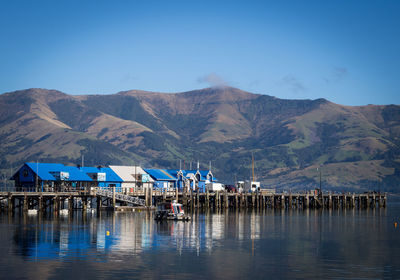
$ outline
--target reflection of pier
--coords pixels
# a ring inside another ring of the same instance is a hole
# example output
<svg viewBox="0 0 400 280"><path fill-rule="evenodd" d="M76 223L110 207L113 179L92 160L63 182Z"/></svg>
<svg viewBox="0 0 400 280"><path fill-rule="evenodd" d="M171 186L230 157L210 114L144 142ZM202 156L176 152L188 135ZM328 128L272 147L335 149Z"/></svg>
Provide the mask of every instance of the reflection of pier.
<svg viewBox="0 0 400 280"><path fill-rule="evenodd" d="M35 209L41 211L50 211L50 209L56 212L65 208L71 210L79 208L85 210L89 207L96 208L99 210L105 207L114 208L118 205L125 206L151 206L160 202L175 200L181 202L187 207L193 209L217 209L232 208L236 209L245 208L251 208L260 209L269 208L294 209L337 208L365 208L386 207L387 195L373 192L361 194L347 193L343 194L323 193L287 193L275 194L259 192L255 193L238 193L218 192L212 193L178 192L162 192L154 191L150 188L146 188L143 192L128 194L115 193L115 189L92 189L91 191L69 192L0 192L0 208L11 212L17 209L21 211L28 211L28 209Z"/></svg>

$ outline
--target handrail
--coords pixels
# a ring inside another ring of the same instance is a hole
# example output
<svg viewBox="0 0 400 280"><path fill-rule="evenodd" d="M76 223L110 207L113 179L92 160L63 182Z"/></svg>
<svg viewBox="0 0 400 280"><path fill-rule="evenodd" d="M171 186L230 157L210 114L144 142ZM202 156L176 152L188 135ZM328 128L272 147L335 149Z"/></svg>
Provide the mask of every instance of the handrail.
<svg viewBox="0 0 400 280"><path fill-rule="evenodd" d="M114 198L115 195L115 199L141 206L145 206L145 200L140 198L115 192L105 189L99 188L97 189L95 189L95 193L99 195L104 196L110 198Z"/></svg>

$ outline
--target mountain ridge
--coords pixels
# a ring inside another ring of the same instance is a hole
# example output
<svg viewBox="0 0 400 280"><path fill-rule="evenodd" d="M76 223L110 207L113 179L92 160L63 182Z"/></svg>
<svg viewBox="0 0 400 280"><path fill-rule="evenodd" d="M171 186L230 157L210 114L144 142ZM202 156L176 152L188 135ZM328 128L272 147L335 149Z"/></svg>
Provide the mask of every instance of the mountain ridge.
<svg viewBox="0 0 400 280"><path fill-rule="evenodd" d="M29 160L35 160L78 164L83 154L86 164L128 164L141 163L149 167L176 168L179 160L213 162L214 173L223 180L232 183L235 174L242 179L249 178L250 154L255 154L258 178L265 184L283 188L303 189L316 187L317 176L314 169L322 163L326 176L324 180L325 187L337 190L367 189L378 185L386 190L398 192L400 168L400 105L343 106L321 98L313 100L286 100L267 95L255 94L230 87L202 89L176 93L164 93L133 90L106 95L69 95L60 91L35 88L0 94L0 139L3 143L0 147L0 172Z"/></svg>

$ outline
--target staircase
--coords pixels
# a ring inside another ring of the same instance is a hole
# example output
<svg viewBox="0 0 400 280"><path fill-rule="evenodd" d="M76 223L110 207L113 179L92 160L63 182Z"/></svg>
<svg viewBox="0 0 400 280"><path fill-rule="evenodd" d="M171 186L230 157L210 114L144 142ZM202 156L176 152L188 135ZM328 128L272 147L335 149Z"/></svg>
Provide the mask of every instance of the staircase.
<svg viewBox="0 0 400 280"><path fill-rule="evenodd" d="M131 195L126 195L119 193L115 193L115 199L118 201L120 201L133 204L134 205L141 206L145 206L145 200L137 197L129 196ZM109 198L113 198L114 197L114 193L112 190L102 189L100 188L96 190L96 194L101 196Z"/></svg>

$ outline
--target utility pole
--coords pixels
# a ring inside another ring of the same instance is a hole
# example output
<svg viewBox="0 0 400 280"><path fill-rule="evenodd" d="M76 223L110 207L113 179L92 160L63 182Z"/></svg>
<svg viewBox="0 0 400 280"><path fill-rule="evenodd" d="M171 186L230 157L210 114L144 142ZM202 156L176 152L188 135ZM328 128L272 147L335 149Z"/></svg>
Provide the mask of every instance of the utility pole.
<svg viewBox="0 0 400 280"><path fill-rule="evenodd" d="M137 186L137 177L136 172L137 174L136 166L136 162L135 164L135 170L134 175L135 179L134 192L136 192Z"/></svg>
<svg viewBox="0 0 400 280"><path fill-rule="evenodd" d="M36 174L35 187L35 191L38 192L38 162L37 160L36 169Z"/></svg>
<svg viewBox="0 0 400 280"><path fill-rule="evenodd" d="M322 196L322 165L319 166L321 167L317 167L317 171L319 171L319 183L320 189L319 187L320 191L321 198Z"/></svg>
<svg viewBox="0 0 400 280"><path fill-rule="evenodd" d="M255 180L254 165L254 153L252 153L252 179L253 183Z"/></svg>

